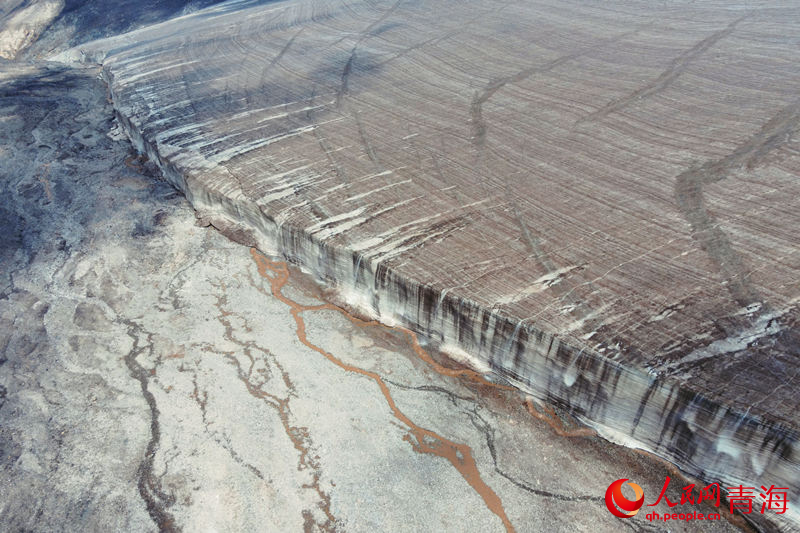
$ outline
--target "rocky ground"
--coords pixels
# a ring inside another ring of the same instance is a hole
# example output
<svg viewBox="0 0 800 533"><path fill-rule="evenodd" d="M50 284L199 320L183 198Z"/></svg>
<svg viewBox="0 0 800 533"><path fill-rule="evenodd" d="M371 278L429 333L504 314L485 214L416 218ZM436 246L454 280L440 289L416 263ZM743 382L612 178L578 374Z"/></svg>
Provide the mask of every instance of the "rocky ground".
<svg viewBox="0 0 800 533"><path fill-rule="evenodd" d="M94 69L4 64L0 73L0 350L0 531L504 531L731 531L730 521L649 523L643 513L667 510L663 503L623 521L608 513L602 498L610 482L627 477L641 484L648 504L654 502L667 475L672 476L671 499L685 483L676 473L632 451L613 446L540 410L529 411L521 394L430 355L409 332L362 321L322 301L320 291L287 266L232 241L197 219L185 199L163 180L153 166L136 155L115 124L105 88Z"/></svg>

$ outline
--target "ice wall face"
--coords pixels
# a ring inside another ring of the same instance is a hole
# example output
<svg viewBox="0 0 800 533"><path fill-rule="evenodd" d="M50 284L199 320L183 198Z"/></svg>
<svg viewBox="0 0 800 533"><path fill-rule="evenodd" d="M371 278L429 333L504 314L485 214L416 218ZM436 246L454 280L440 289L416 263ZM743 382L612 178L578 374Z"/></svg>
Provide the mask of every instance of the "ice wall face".
<svg viewBox="0 0 800 533"><path fill-rule="evenodd" d="M688 5L456 2L388 3L286 1L263 4L232 2L113 39L91 43L64 56L102 62L117 110L135 142L159 163L200 212L239 225L242 239L281 253L336 287L350 303L386 320L408 324L448 350L462 351L538 396L566 406L613 438L652 449L692 472L729 484L788 486L798 500L797 393L793 380L800 351L797 332L800 256L795 228L800 225L797 134L800 111L797 35L800 13L795 7ZM797 523L791 508L780 520Z"/></svg>

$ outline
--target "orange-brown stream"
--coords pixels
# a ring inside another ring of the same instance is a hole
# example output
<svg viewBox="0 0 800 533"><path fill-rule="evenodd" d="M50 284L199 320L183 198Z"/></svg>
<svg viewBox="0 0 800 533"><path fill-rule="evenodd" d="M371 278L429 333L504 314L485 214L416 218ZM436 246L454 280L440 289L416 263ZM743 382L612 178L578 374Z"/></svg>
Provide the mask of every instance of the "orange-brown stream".
<svg viewBox="0 0 800 533"><path fill-rule="evenodd" d="M528 413L535 418L546 422L559 436L566 437L593 437L597 436L597 432L593 429L583 427L575 429L568 429L560 419L557 414L552 408L545 406L542 407L542 411L538 410L531 398L526 398L525 403Z"/></svg>
<svg viewBox="0 0 800 533"><path fill-rule="evenodd" d="M409 428L409 433L403 439L409 442L415 451L434 455L447 459L458 471L467 482L483 499L488 509L500 518L508 532L513 532L514 528L506 514L502 502L495 492L483 481L469 446L453 442L430 430L418 426L402 412L396 404L388 387L380 375L344 362L308 340L302 313L308 311L331 310L339 311L355 322L360 322L365 325L378 325L377 322L366 322L349 316L342 310L330 304L307 306L294 301L283 294L282 289L289 280L289 269L286 263L269 260L252 247L251 254L257 265L259 274L269 281L273 296L288 306L297 326L296 332L299 340L306 346L318 353L342 369L369 378L378 385L394 417ZM438 364L422 349L414 333L404 328L393 328L404 332L408 335L415 353L442 374L463 377L497 386L487 381L479 374L470 370L453 370Z"/></svg>
<svg viewBox="0 0 800 533"><path fill-rule="evenodd" d="M468 369L453 369L436 362L422 346L415 332L400 326L388 326L376 321L362 320L331 304L303 305L282 294L283 287L288 283L290 275L288 265L284 262L270 260L252 247L251 254L256 263L260 275L269 281L272 295L288 306L297 326L298 340L344 370L365 376L376 382L395 417L409 427L410 433L404 437L417 452L433 454L447 459L483 499L489 509L501 519L507 531L516 531L506 515L501 499L482 479L471 453L471 448L467 445L455 443L412 422L396 405L386 384L379 374L347 364L308 340L305 330L305 322L301 315L305 311L333 310L340 313L349 320L360 327L380 327L400 332L407 337L409 345L417 356L431 366L438 373L445 376L468 379L480 385L506 392L521 393L517 388L488 381L481 373ZM568 438L590 438L598 436L596 431L586 427L568 427L553 409L545 406L538 410L530 396L524 399L526 409L531 416L548 424L557 435ZM651 453L640 450L635 450L666 466L673 475L688 482L695 482L671 463ZM731 524L745 531L753 531L742 517L723 509L721 513ZM326 503L325 512L331 518L327 494L322 494Z"/></svg>
<svg viewBox="0 0 800 533"><path fill-rule="evenodd" d="M313 472L311 482L302 486L316 492L319 498L319 507L325 516L325 523L316 523L312 514L308 511L303 511L304 523L304 531L312 531L311 525L315 523L320 530L328 532L335 531L336 519L331 511L330 496L323 489L320 483L319 463L311 454L306 442L309 437L306 428L291 425L290 416L289 396L283 398L265 391L251 381L253 358L251 353L253 349L262 351L266 356L269 352L256 344L243 342L234 337L233 328L229 319L232 313L224 310L223 305L226 301L225 296L218 296L216 305L220 312L219 318L226 330L225 338L241 346L251 362L251 367L249 371L245 371L232 352L222 353L236 368L240 378L250 395L265 401L277 411L285 433L299 454L298 465L298 470L309 469ZM288 374L276 359L271 361L277 368L288 391L294 393L294 386ZM195 385L195 397L205 413L205 408Z"/></svg>

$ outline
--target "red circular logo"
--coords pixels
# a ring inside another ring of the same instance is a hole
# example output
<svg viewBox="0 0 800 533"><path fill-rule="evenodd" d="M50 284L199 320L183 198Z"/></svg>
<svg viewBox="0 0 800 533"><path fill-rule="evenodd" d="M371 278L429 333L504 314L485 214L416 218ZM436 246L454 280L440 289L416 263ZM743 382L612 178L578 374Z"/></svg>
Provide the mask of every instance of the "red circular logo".
<svg viewBox="0 0 800 533"><path fill-rule="evenodd" d="M611 513L620 518L629 518L635 516L643 505L644 501L643 491L640 486L632 482L628 482L628 479L620 479L613 482L608 488L605 495L606 506ZM622 487L625 482L634 490L635 498L633 501L627 499L622 493Z"/></svg>

